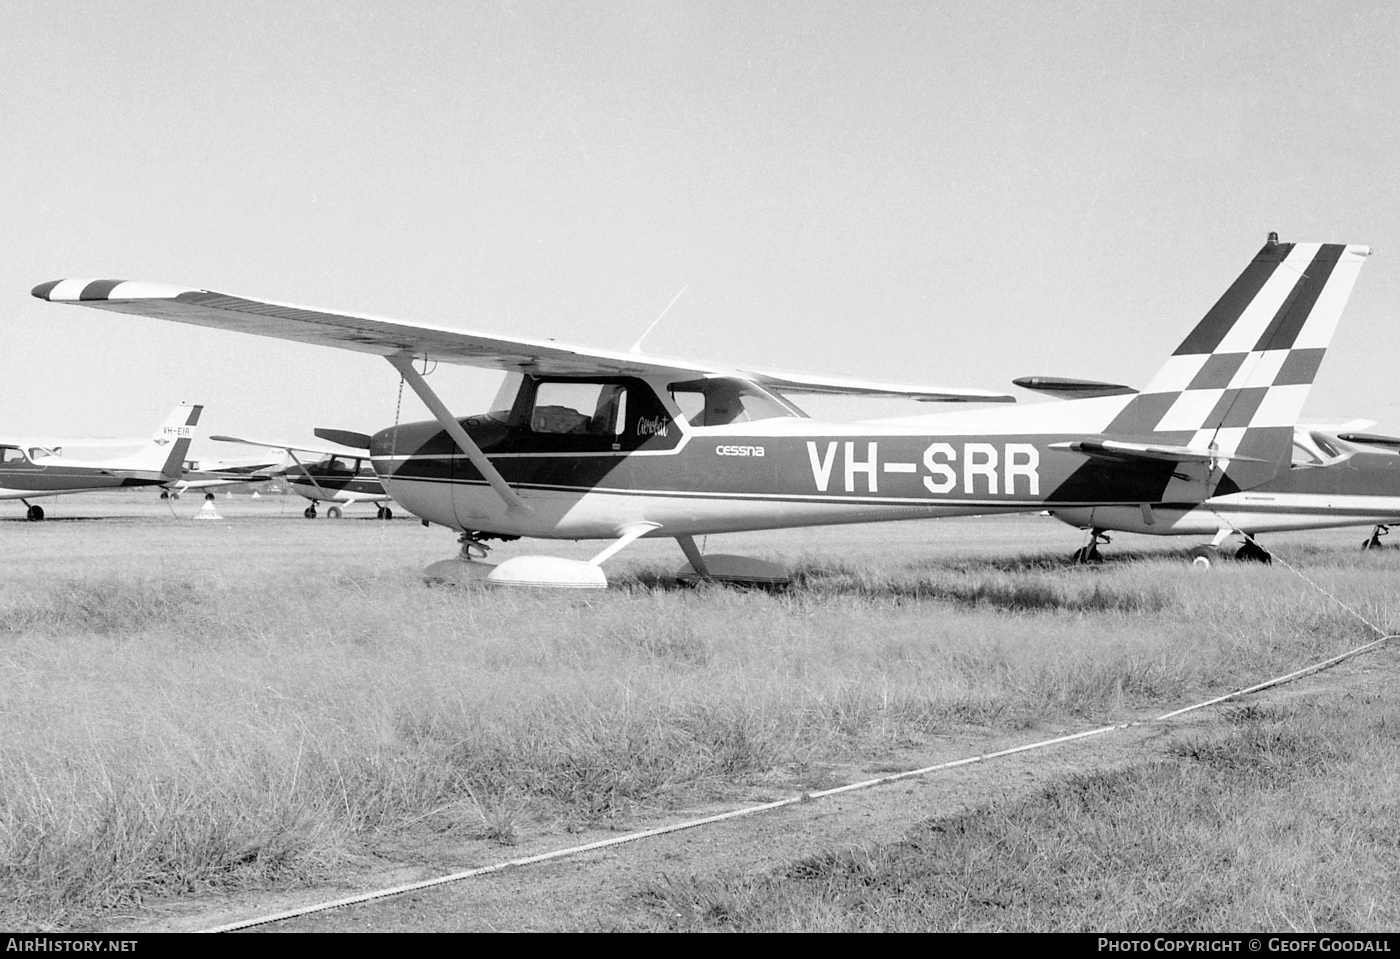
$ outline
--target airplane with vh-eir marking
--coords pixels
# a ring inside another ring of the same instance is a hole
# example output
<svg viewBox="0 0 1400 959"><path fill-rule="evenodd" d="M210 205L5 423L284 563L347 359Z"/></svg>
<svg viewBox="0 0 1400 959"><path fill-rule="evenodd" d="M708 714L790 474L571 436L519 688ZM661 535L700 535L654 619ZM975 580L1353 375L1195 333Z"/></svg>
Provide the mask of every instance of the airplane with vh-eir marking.
<svg viewBox="0 0 1400 959"><path fill-rule="evenodd" d="M80 459L64 455L52 445L34 445L19 441L0 440L0 499L19 499L28 509L27 518L32 521L44 520L43 507L27 502L35 498L140 486L162 485L180 479L182 466L203 406L178 406L139 451L128 455L101 459ZM76 445L86 445L81 441L69 441Z"/></svg>
<svg viewBox="0 0 1400 959"><path fill-rule="evenodd" d="M455 569L484 572L488 582L581 587L605 586L601 564L639 537L673 537L689 561L682 573L718 579L779 582L787 575L780 566L742 557L701 554L694 537L735 531L991 513L1198 502L1265 484L1289 466L1293 428L1369 248L1344 244L1282 243L1273 235L1142 392L850 424L811 420L788 397L805 393L904 396L928 400L993 401L1011 398L983 391L895 385L816 376L766 373L388 321L147 282L71 280L46 282L32 291L40 299L383 355L433 412L434 420L381 429L369 442L375 468L392 497L422 519L462 531L463 557L481 553L489 538L610 539L589 562L520 555L496 566L462 561ZM503 370L509 373L491 409L463 419L453 415L415 368L415 357Z"/></svg>
<svg viewBox="0 0 1400 959"><path fill-rule="evenodd" d="M340 449L318 448L220 435L209 437L213 441L243 444L284 450L296 464L280 473L293 490L312 502L304 511L305 518L316 519L318 505L323 501L331 504L327 510L328 519L342 518L342 507L362 502L377 505L377 519L385 520L392 519L391 499L375 472L367 453L358 451L366 448L368 436L339 430L316 429L316 435L331 442L341 443L348 438L358 449L351 451ZM303 462L297 453L310 453L320 458L309 462Z"/></svg>

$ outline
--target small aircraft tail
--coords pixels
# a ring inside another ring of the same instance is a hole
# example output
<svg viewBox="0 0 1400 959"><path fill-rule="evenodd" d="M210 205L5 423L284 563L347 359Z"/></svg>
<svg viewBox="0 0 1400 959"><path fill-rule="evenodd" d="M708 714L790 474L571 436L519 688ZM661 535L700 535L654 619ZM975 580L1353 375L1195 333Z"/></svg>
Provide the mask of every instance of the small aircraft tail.
<svg viewBox="0 0 1400 959"><path fill-rule="evenodd" d="M1278 242L1277 233L1272 235L1247 268L1182 343L1139 395L1134 396L1094 442L1083 443L1084 451L1121 459L1141 458L1203 463L1207 468L1194 482L1205 481L1212 496L1264 483L1288 463L1295 424L1369 248L1356 245Z"/></svg>
<svg viewBox="0 0 1400 959"><path fill-rule="evenodd" d="M142 449L127 459L123 465L132 469L160 473L169 481L178 481L182 476L182 468L202 410L202 405L184 405L176 407Z"/></svg>

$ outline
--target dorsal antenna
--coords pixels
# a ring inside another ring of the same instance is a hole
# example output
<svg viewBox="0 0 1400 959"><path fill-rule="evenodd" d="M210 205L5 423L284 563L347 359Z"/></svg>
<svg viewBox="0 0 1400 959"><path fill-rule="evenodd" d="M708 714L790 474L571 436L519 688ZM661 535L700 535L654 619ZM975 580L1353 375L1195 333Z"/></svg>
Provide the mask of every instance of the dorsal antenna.
<svg viewBox="0 0 1400 959"><path fill-rule="evenodd" d="M673 298L652 323L629 349L629 353L636 354L640 354L643 341L650 333L674 304L683 294L688 288L688 283Z"/></svg>

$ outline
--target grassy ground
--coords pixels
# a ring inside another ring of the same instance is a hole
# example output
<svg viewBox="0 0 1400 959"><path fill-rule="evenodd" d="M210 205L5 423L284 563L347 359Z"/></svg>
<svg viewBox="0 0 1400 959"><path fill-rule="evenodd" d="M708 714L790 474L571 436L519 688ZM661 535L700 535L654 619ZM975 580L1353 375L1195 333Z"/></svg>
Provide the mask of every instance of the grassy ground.
<svg viewBox="0 0 1400 959"><path fill-rule="evenodd" d="M1395 735L1400 718L1400 695L1391 687L1353 700L1276 709L1242 708L1231 711L1232 730L1220 741L1185 743L1174 760L1064 782L1023 803L925 823L897 844L821 854L757 879L722 875L673 879L654 884L638 897L645 929L753 931L1078 931L1157 932L1282 931L1339 933L1394 930L1400 923L1400 840L1394 828L1400 816L1400 756Z"/></svg>
<svg viewBox="0 0 1400 959"><path fill-rule="evenodd" d="M142 900L211 888L311 881L355 862L378 843L411 827L511 841L521 822L625 824L639 809L667 808L844 757L888 753L952 730L1096 719L1227 690L1352 647L1373 635L1354 615L1280 566L1191 571L1169 540L1114 544L1102 568L1065 567L1080 534L1044 517L963 520L713 538L708 547L788 562L799 576L785 594L663 585L682 559L673 542L640 542L609 564L615 589L592 595L431 588L421 584L418 569L455 551L450 534L409 521L302 520L299 499L217 500L223 521L193 521L200 499L163 504L149 496L65 498L44 524L0 523L7 545L0 614L0 923L57 927ZM1390 625L1400 553L1360 553L1361 531L1268 539L1283 556L1374 624ZM501 550L588 557L597 545L528 543Z"/></svg>

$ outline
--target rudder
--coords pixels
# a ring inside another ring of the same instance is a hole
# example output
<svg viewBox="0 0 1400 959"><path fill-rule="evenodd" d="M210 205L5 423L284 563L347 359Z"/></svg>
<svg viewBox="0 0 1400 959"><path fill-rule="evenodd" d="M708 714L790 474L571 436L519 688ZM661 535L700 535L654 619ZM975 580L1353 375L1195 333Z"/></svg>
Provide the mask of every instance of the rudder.
<svg viewBox="0 0 1400 959"><path fill-rule="evenodd" d="M1365 257L1371 250L1353 244L1279 243L1273 233L1269 241L1147 385L1108 426L1104 435L1215 451L1220 465L1206 479L1215 493L1230 492L1266 481L1288 462L1292 441L1292 432Z"/></svg>

